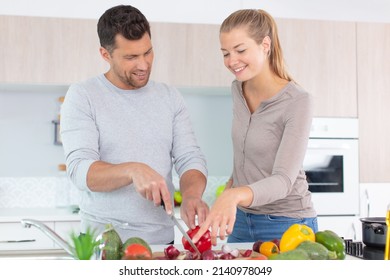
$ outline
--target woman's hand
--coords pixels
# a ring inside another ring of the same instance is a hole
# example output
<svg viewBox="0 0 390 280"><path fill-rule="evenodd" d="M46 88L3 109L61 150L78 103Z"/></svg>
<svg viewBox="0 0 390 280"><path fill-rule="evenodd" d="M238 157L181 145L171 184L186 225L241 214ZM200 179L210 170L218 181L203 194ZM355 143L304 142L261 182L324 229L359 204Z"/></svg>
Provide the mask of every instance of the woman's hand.
<svg viewBox="0 0 390 280"><path fill-rule="evenodd" d="M201 226L200 229L194 237L193 240L195 244L205 231L210 228L211 236L211 241L214 246L217 242L217 235L222 241L228 235L232 232L236 217L237 205L245 206L249 206L253 198L253 194L250 188L246 186L241 187L231 188L226 189L217 199L211 208L210 212L205 221Z"/></svg>

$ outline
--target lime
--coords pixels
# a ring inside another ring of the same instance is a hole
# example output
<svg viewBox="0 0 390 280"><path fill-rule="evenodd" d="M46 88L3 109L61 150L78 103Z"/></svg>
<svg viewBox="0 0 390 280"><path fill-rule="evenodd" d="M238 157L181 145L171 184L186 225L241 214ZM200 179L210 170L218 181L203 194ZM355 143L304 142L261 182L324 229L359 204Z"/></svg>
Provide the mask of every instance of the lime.
<svg viewBox="0 0 390 280"><path fill-rule="evenodd" d="M180 206L182 202L182 196L180 191L175 191L174 194L174 200L175 206Z"/></svg>
<svg viewBox="0 0 390 280"><path fill-rule="evenodd" d="M225 190L226 185L221 185L217 187L216 192L216 197L219 197L221 193Z"/></svg>

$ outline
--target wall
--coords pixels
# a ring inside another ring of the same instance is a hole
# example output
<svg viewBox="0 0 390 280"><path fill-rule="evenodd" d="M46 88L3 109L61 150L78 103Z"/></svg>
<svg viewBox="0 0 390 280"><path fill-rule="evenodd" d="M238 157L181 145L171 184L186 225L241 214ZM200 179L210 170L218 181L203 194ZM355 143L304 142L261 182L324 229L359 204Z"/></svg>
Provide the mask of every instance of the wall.
<svg viewBox="0 0 390 280"><path fill-rule="evenodd" d="M0 85L0 129L2 137L0 137L0 177L51 176L58 176L57 166L65 161L62 146L54 145L54 126L51 121L56 119L59 109L58 97L66 95L67 86L57 86L41 85L31 86ZM229 88L178 88L183 94L189 110L198 141L208 161L210 175L217 176L230 176L232 168L232 157L230 131L231 121L231 97Z"/></svg>
<svg viewBox="0 0 390 280"><path fill-rule="evenodd" d="M50 0L1 0L0 14L9 15L23 15L78 18L86 18L97 19L104 11L112 6L119 4L128 3L133 5L138 8L147 16L150 21L163 22L206 23L220 24L226 16L235 10L242 8L261 8L270 12L273 16L283 18L320 19L332 20L386 22L390 22L390 1L386 0L268 0L215 0L211 1L207 0L147 0L149 1L141 0L124 1L114 0L58 0L54 1Z"/></svg>
<svg viewBox="0 0 390 280"><path fill-rule="evenodd" d="M51 122L58 117L59 106L58 97L65 94L67 86L54 86L0 85L0 129L1 133L0 142L0 177L39 176L54 176L58 175L57 165L64 162L64 154L61 146L54 145L54 126Z"/></svg>
<svg viewBox="0 0 390 280"><path fill-rule="evenodd" d="M179 88L183 95L189 111L198 143L206 157L210 176L223 176L230 177L232 170L232 161L233 157L231 135L232 107L232 101L229 88Z"/></svg>

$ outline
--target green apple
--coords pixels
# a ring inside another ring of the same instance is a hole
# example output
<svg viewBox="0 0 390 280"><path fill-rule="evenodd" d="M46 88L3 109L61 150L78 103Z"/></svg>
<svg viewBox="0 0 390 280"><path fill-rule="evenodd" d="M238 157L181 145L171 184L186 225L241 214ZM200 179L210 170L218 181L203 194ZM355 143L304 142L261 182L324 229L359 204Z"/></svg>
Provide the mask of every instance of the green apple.
<svg viewBox="0 0 390 280"><path fill-rule="evenodd" d="M174 194L174 202L175 206L180 206L182 202L182 196L180 191L175 191Z"/></svg>
<svg viewBox="0 0 390 280"><path fill-rule="evenodd" d="M219 197L221 193L225 190L226 185L224 184L225 185L221 185L217 187L216 192L216 197Z"/></svg>

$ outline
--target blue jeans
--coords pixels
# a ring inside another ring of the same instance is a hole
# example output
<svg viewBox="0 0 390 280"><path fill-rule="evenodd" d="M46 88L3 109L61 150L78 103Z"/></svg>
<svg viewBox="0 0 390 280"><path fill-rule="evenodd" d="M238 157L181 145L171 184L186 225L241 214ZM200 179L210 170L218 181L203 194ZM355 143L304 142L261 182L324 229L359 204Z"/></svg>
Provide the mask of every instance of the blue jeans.
<svg viewBox="0 0 390 280"><path fill-rule="evenodd" d="M318 231L317 217L309 218L294 218L270 215L261 215L246 213L239 209L237 209L236 219L233 231L229 236L227 242L230 243L255 242L259 240L266 241L274 239L280 239L285 231L293 224L304 224L312 228L314 232Z"/></svg>

